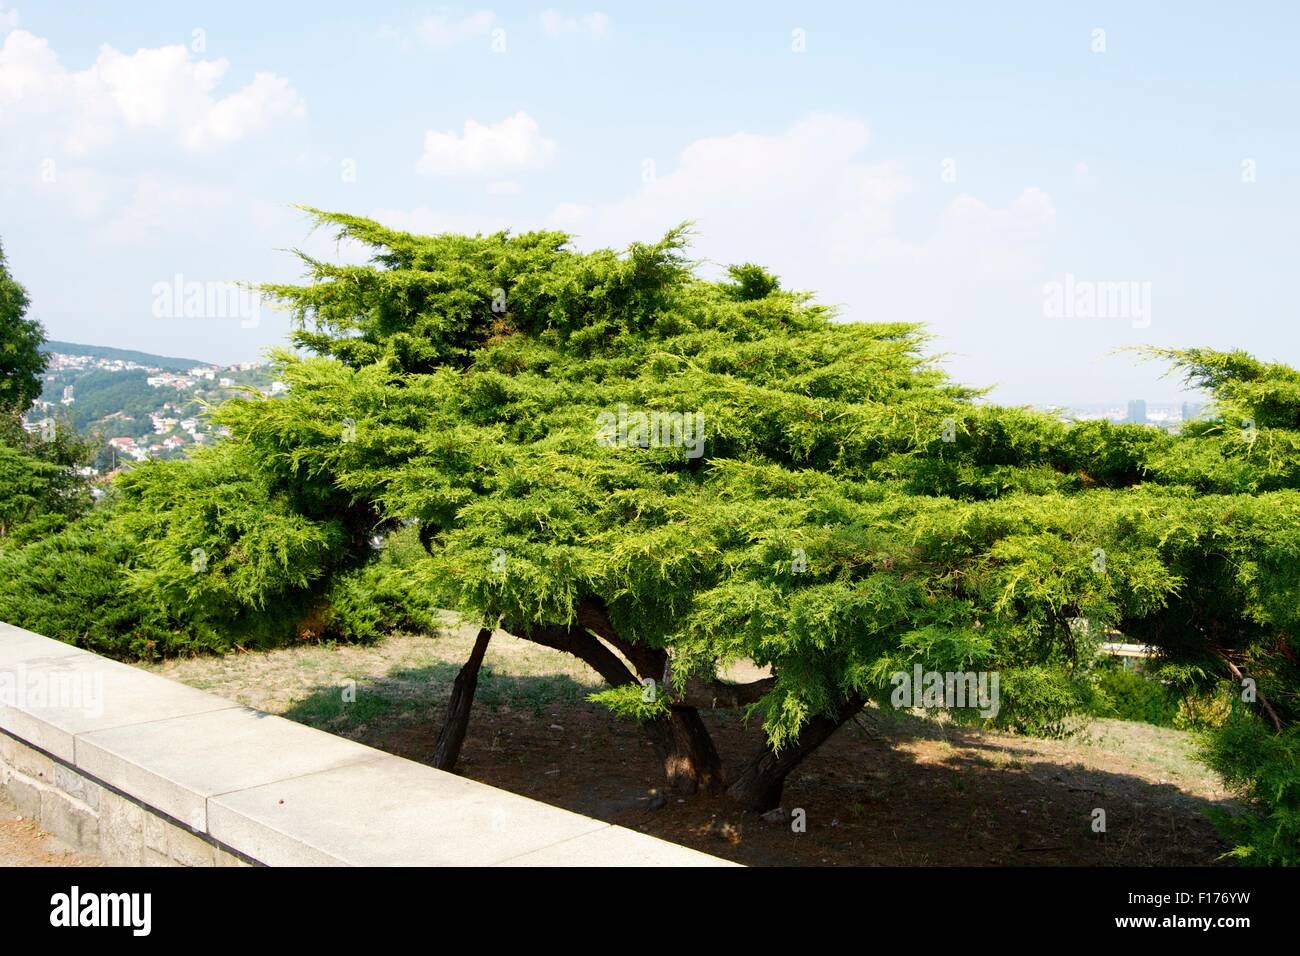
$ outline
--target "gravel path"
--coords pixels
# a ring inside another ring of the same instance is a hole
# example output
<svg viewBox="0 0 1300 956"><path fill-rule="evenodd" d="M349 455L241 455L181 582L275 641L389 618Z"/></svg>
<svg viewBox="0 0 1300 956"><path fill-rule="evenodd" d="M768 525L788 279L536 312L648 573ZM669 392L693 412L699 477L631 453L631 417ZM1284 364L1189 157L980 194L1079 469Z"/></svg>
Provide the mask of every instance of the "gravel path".
<svg viewBox="0 0 1300 956"><path fill-rule="evenodd" d="M102 865L94 855L76 851L53 835L41 831L34 820L21 818L18 814L14 804L6 792L0 788L0 866L11 867L43 866L90 867Z"/></svg>

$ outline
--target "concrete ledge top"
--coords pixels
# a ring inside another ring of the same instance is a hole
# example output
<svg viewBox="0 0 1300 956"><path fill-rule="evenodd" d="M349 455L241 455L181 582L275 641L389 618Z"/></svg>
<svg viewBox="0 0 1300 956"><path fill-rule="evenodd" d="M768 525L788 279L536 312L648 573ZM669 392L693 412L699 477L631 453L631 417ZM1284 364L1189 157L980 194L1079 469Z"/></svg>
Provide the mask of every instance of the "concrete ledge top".
<svg viewBox="0 0 1300 956"><path fill-rule="evenodd" d="M450 774L250 708L0 622L0 729L54 756L86 774L254 860L270 865L344 865L727 866L728 861Z"/></svg>

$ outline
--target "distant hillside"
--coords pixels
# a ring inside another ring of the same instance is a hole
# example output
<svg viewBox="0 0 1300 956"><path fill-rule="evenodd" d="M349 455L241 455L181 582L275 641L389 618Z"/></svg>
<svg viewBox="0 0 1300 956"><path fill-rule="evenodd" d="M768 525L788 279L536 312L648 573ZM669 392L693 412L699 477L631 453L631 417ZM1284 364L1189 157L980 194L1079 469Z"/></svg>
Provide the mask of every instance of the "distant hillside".
<svg viewBox="0 0 1300 956"><path fill-rule="evenodd" d="M194 446L216 441L220 431L205 414L210 408L238 394L260 393L268 397L283 393L285 384L274 379L276 369L265 363L241 363L231 366L216 366L186 358L160 356L140 351L51 341L44 344L50 363L41 376L42 392L27 415L27 425L34 426L48 417L63 421L81 433L98 436L104 444L94 467L112 469L125 461L185 456Z"/></svg>
<svg viewBox="0 0 1300 956"><path fill-rule="evenodd" d="M74 355L83 355L97 358L118 359L164 370L180 372L198 366L211 364L193 359L161 356L138 351L102 346L87 345L53 340L48 340L42 347L43 351Z"/></svg>

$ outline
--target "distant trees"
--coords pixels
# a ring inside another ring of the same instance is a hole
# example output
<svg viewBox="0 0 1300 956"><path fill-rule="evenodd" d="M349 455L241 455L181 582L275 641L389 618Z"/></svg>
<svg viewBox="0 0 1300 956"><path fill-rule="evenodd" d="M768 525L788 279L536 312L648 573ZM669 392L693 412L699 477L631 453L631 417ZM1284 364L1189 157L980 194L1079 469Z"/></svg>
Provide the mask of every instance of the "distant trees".
<svg viewBox="0 0 1300 956"><path fill-rule="evenodd" d="M28 434L22 426L21 417L41 393L41 376L48 358L40 349L45 337L39 322L25 317L29 303L25 289L10 275L4 253L0 247L0 551L55 531L89 508L91 497L88 482L75 471L93 456L92 444L78 438L66 424L48 421L37 434Z"/></svg>
<svg viewBox="0 0 1300 956"><path fill-rule="evenodd" d="M117 412L132 420L120 422L116 431L121 434L136 437L150 435L155 430L149 414L159 410L164 393L148 384L149 371L143 370L125 370L119 371L91 370L77 377L75 402L68 409L78 429L84 429L110 414Z"/></svg>

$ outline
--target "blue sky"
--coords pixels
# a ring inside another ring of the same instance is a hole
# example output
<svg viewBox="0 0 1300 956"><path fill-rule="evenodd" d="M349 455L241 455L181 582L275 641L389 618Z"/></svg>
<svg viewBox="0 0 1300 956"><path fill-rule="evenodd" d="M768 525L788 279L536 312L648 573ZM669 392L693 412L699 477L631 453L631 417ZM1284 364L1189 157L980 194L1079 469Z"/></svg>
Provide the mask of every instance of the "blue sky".
<svg viewBox="0 0 1300 956"><path fill-rule="evenodd" d="M0 240L51 337L229 362L253 358L285 337L286 317L264 309L255 324L237 317L156 315L158 283L293 280L301 269L287 248L354 260L359 252L310 233L294 202L354 212L418 231L566 228L581 249L653 239L679 220L694 219L702 268L757 260L850 318L925 321L952 374L1006 402L1042 404L1179 397L1178 385L1118 348L1142 343L1241 347L1267 358L1300 365L1300 325L1288 282L1300 251L1299 61L1292 50L1300 18L1288 4L881 4L469 4L460 7L345 3L5 3L0 6ZM1133 291L1120 310L1051 312L1048 288L1102 289Z"/></svg>

